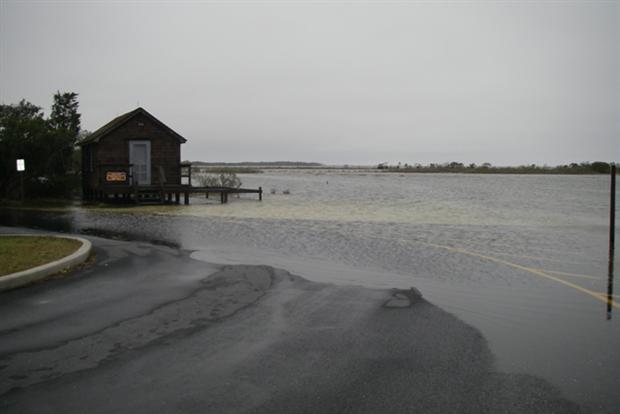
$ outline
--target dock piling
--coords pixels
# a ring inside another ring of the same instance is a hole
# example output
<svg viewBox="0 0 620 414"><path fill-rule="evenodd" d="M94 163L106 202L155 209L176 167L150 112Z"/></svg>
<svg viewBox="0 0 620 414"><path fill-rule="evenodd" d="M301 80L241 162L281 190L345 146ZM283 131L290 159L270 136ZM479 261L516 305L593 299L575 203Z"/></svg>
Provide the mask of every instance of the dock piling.
<svg viewBox="0 0 620 414"><path fill-rule="evenodd" d="M610 215L609 238L609 251L608 274L607 308L607 319L610 320L612 316L613 292L614 265L615 245L615 209L616 187L616 168L615 164L611 164L610 173L611 173L610 190Z"/></svg>

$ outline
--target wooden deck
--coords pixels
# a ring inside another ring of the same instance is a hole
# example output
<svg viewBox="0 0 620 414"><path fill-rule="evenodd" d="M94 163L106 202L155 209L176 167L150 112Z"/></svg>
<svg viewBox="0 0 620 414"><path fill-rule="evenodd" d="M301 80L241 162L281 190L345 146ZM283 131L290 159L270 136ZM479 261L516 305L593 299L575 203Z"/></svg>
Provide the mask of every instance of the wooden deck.
<svg viewBox="0 0 620 414"><path fill-rule="evenodd" d="M192 162L181 162L179 166L178 182L174 184L169 184L164 166L158 165L154 167L152 184L148 185L133 184L132 164L123 163L107 164L98 164L95 169L99 178L97 185L83 185L83 200L92 201L126 203L179 204L182 194L185 206L189 204L190 194L204 194L206 199L212 194L219 194L221 204L228 203L229 194L258 194L258 200L262 201L263 192L262 187L256 189L215 186L192 186Z"/></svg>
<svg viewBox="0 0 620 414"><path fill-rule="evenodd" d="M180 204L181 195L183 195L183 200L185 205L189 205L190 194L204 194L206 199L211 195L219 194L221 204L228 203L229 194L258 194L258 201L262 201L262 197L263 191L261 186L257 189L225 187L195 187L188 185L151 185L147 186L115 185L107 185L101 187L97 190L83 195L84 199L88 201L121 202L127 203L132 202L138 204L144 203L157 204Z"/></svg>

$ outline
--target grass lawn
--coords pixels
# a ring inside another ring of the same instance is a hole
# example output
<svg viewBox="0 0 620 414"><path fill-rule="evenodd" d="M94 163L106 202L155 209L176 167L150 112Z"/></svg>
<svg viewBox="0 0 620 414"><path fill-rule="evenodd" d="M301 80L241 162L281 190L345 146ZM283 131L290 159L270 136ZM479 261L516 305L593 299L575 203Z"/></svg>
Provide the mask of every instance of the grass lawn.
<svg viewBox="0 0 620 414"><path fill-rule="evenodd" d="M81 242L69 239L49 237L31 236L0 236L0 277L5 275L24 270L54 261L62 258L74 252L81 246Z"/></svg>

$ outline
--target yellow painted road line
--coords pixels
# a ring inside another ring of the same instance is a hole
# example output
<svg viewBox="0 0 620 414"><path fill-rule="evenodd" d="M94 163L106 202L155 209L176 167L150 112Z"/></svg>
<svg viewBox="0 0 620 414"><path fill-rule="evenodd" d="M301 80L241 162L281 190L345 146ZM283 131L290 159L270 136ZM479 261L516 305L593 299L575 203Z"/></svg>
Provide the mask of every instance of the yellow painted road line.
<svg viewBox="0 0 620 414"><path fill-rule="evenodd" d="M603 280L601 279L603 278L586 275L570 273L566 272L554 271L542 269L536 269L547 273L564 276L579 278L594 280Z"/></svg>
<svg viewBox="0 0 620 414"><path fill-rule="evenodd" d="M607 298L608 296L609 295L605 292L598 292L600 296L604 296L602 297ZM614 298L620 298L620 294L612 294L611 296Z"/></svg>
<svg viewBox="0 0 620 414"><path fill-rule="evenodd" d="M518 258L529 260L535 260L549 262L553 262L565 264L584 265L588 263L582 262L574 261L544 257L525 255L492 251L488 251L484 253L490 253L496 255L502 256L506 256ZM428 245L434 245L431 243L425 242L421 240L415 240L415 242ZM476 250L468 250L468 252L473 253L480 254L484 254L483 252ZM458 242L463 240L451 239L447 240L454 240ZM403 242L407 243L407 240L401 239ZM435 245L435 247L441 246L443 245ZM557 251L561 253L567 254L564 252ZM388 237L383 239L388 240ZM590 259L590 261L596 261L591 259ZM446 247L451 247L449 246L443 246Z"/></svg>
<svg viewBox="0 0 620 414"><path fill-rule="evenodd" d="M541 257L525 255L514 254L498 252L488 252L495 255L512 257L525 259L528 260L535 260L549 262L553 262L567 264L582 265L586 264L583 262L569 261L567 260ZM476 251L469 251L475 253L480 253L482 252Z"/></svg>
<svg viewBox="0 0 620 414"><path fill-rule="evenodd" d="M464 249L430 243L424 243L430 246L483 259L534 274L535 275L551 280L569 287L586 294L605 303L609 303L606 295L604 296L597 292L585 288L552 275L546 273L540 270L517 264L493 257L468 251ZM620 308L620 304L612 301L611 305L616 308Z"/></svg>
<svg viewBox="0 0 620 414"><path fill-rule="evenodd" d="M531 260L550 261L567 264L582 264L584 263L566 261L559 259L554 259L538 257L505 253L497 252L488 252L494 255L507 256ZM602 280L602 278L587 275L556 271L549 270L538 268L532 268L547 273L564 276L587 279L594 280ZM474 250L467 250L468 253L476 254L480 255L484 255L482 252Z"/></svg>
<svg viewBox="0 0 620 414"><path fill-rule="evenodd" d="M495 255L517 257L527 259L546 261L552 261L562 263L574 264L581 265L586 264L582 261L575 261L559 259L554 259L547 257L534 256L513 254L493 251L486 251L486 253L491 253ZM567 256L571 256L583 259L587 262L597 262L597 260L593 259L589 256L572 252L546 248L537 248L537 251L542 252L548 252L555 253ZM451 238L447 238L443 240L450 240L456 243L462 242L462 239ZM511 248L512 246L505 244L495 244L493 246ZM489 247L478 242L473 242L478 246ZM480 253L480 251L474 250L469 250L471 251Z"/></svg>

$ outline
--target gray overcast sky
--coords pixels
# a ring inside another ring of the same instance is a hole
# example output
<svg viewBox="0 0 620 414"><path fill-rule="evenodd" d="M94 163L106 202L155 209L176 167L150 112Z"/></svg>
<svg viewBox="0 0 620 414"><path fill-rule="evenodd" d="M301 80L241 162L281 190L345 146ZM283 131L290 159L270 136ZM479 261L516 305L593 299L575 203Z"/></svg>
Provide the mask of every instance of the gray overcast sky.
<svg viewBox="0 0 620 414"><path fill-rule="evenodd" d="M214 161L292 160L358 164L383 162L491 162L497 165L533 163L554 165L573 161L620 160L620 1L549 2L313 2L33 2L0 0L0 101L13 104L23 98L43 107L47 115L56 90L79 92L83 128L92 130L139 104L189 140L183 147L183 159Z"/></svg>

